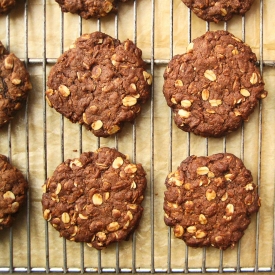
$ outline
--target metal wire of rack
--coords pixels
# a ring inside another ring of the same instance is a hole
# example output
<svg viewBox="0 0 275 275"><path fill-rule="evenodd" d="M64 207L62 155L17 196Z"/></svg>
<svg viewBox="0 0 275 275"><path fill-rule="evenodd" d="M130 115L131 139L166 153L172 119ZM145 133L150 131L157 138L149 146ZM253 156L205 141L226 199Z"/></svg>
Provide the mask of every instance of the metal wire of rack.
<svg viewBox="0 0 275 275"><path fill-rule="evenodd" d="M79 254L80 260L77 266L68 265L67 256L69 250L66 239L62 239L62 259L57 267L51 265L50 257L52 250L49 244L50 240L48 223L45 221L44 253L41 257L41 264L34 266L32 259L34 255L32 247L35 237L31 229L32 218L31 213L31 188L28 194L27 204L25 212L26 218L26 236L27 244L25 249L22 253L26 255L25 265L17 265L14 258L14 231L12 227L5 236L9 238L8 243L8 248L2 250L0 242L0 258L2 253L8 253L9 260L0 268L0 273L223 273L258 272L275 272L275 236L273 232L272 245L272 261L269 266L261 266L258 261L259 251L259 237L260 213L256 215L255 232L255 237L252 241L255 245L253 266L246 267L241 264L242 254L240 241L237 248L236 262L233 266L224 265L224 252L220 250L218 264L214 267L207 265L208 254L206 249L201 250L201 263L196 267L189 264L192 254L187 246L180 252L185 263L180 267L173 265L176 259L172 248L173 240L171 229L167 228L167 260L166 264L159 266L156 262L155 258L158 247L155 241L156 236L155 215L156 204L155 199L155 167L157 160L155 154L155 142L156 136L154 114L157 95L153 81L149 110L150 116L150 139L149 190L150 195L148 199L150 230L150 249L147 256L150 260L150 264L146 267L139 267L137 263L137 236L134 232L131 242L131 264L126 267L120 265L120 244L116 245L113 251L115 259L113 267L105 266L102 262L102 251L97 251L97 265L86 265L85 260L88 256L83 244L79 244ZM47 25L46 19L48 0L42 0L43 30L42 57L29 58L29 32L28 28L29 12L28 0L24 3L24 28L25 46L23 59L27 67L35 66L41 68L41 83L42 88L41 95L43 99L41 109L43 116L43 168L41 172L45 180L48 176L48 153L49 147L47 134L49 123L47 115L48 110L45 99L46 84L48 68L56 62L56 58L47 57ZM150 0L150 6L151 19L150 56L146 61L153 76L156 70L165 66L170 61L166 58L155 58L155 24L156 20L155 13L157 0ZM29 116L29 111L32 107L27 100L24 112L24 147L25 173L27 180L30 180L31 169L30 164L30 140L29 127L30 123ZM259 63L260 71L264 76L264 67L274 68L275 61L264 60L263 55L264 46L263 39L264 28L263 23L264 18L263 13L264 0L257 0L256 4L260 14L259 39L260 43L259 52ZM262 116L263 110L261 101L258 108L257 169L257 181L260 191L262 176ZM168 153L168 165L167 174L173 170L173 159L175 155L172 113L169 113L169 143L166 149ZM174 0L169 0L170 26L169 45L171 59L174 54ZM60 115L59 127L60 135L60 162L64 161L65 149L64 141L65 137L65 119ZM12 121L7 128L8 157L13 162L13 145L14 125ZM138 127L135 122L131 129L132 157L133 161L137 161L137 137ZM138 39L137 21L137 0L133 0L133 30L132 39L136 44ZM60 55L64 50L64 14L60 12ZM10 26L11 15L6 15L6 44L9 49L11 32ZM188 10L188 28L186 34L190 43L192 39L192 12ZM240 157L244 160L245 132L244 125L241 130ZM78 131L78 150L80 154L83 150L83 131L80 125ZM186 133L186 156L191 154L192 135ZM115 37L119 38L119 15L116 15L114 21ZM242 31L242 40L246 40L246 20L243 16L241 25ZM209 155L209 141L206 137L204 141L204 154ZM119 148L122 143L117 135L113 141L113 146ZM82 33L82 20L79 16L78 33L80 37ZM227 152L227 138L223 138L223 151ZM96 147L101 147L102 141L99 137L96 141ZM98 19L96 29L101 31L101 20ZM206 23L206 31L211 29L210 24ZM224 22L224 29L228 30L228 25ZM272 226L275 227L275 220Z"/></svg>

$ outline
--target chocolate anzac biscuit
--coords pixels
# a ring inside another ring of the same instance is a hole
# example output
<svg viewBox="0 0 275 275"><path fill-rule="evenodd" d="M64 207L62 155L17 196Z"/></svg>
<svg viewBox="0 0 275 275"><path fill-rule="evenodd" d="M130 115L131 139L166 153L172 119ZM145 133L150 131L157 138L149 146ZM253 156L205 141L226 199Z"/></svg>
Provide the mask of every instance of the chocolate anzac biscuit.
<svg viewBox="0 0 275 275"><path fill-rule="evenodd" d="M28 184L23 175L18 169L11 165L6 156L0 154L0 230L11 226L15 218L16 214L19 210L26 200L26 196Z"/></svg>
<svg viewBox="0 0 275 275"><path fill-rule="evenodd" d="M169 226L173 227L175 237L179 238L184 240L188 246L195 247L202 247L213 246L220 249L225 249L229 247L234 247L243 235L250 222L250 215L258 211L260 204L260 200L257 193L257 187L253 182L252 176L250 171L246 169L242 161L232 154L226 153L221 153L206 157L190 156L182 162L176 171L168 175L165 182L167 188L164 199L165 223Z"/></svg>
<svg viewBox="0 0 275 275"><path fill-rule="evenodd" d="M51 70L48 79L48 85L49 89L46 92L46 98L50 106L54 108L66 117L73 122L83 124L97 136L102 137L106 137L119 131L125 122L133 122L136 117L141 111L141 105L148 99L150 91L150 86L152 82L152 76L145 69L145 62L141 59L142 51L136 47L132 41L128 40L122 43L120 41L100 32L94 32L96 33L86 34L77 39L73 46L61 56Z"/></svg>
<svg viewBox="0 0 275 275"><path fill-rule="evenodd" d="M235 1L229 0L204 0L206 1L198 0L182 0L182 2L196 14L200 18L206 21L210 21L218 23L220 21L227 21L231 19L235 14L240 15L244 15L250 8L255 0L233 0Z"/></svg>
<svg viewBox="0 0 275 275"><path fill-rule="evenodd" d="M16 110L20 109L23 103L27 97L28 92L32 87L29 79L29 75L24 65L13 53L9 53L4 47L0 40L0 127L7 123L12 119L14 114Z"/></svg>
<svg viewBox="0 0 275 275"><path fill-rule="evenodd" d="M126 156L114 149L103 147L94 152L89 152L81 154L79 158L73 160L69 159L57 167L53 174L45 183L43 187L44 191L42 199L43 211L44 218L50 222L54 228L60 232L60 235L71 241L84 242L98 249L102 249L111 243L126 240L138 225L143 211L142 203L145 189L147 183L146 178L146 174L141 164L134 164L129 161Z"/></svg>
<svg viewBox="0 0 275 275"><path fill-rule="evenodd" d="M16 2L15 0L0 0L0 14L5 14L7 13L15 6Z"/></svg>
<svg viewBox="0 0 275 275"><path fill-rule="evenodd" d="M202 36L195 39L190 44L187 49L187 53L180 55L176 55L169 63L164 74L164 80L163 92L168 105L173 110L175 123L180 129L206 137L218 137L223 136L235 130L241 125L242 121L246 121L257 105L259 99L265 98L267 93L264 89L264 83L256 64L256 57L249 46L228 32L220 30L221 31L210 31Z"/></svg>
<svg viewBox="0 0 275 275"><path fill-rule="evenodd" d="M106 16L108 14L117 12L117 6L118 2L125 2L129 0L79 0L81 1L73 0L74 1L68 0L56 0L56 1L60 6L62 11L64 12L68 12L79 15L85 19L90 19L88 18L94 17L98 18Z"/></svg>

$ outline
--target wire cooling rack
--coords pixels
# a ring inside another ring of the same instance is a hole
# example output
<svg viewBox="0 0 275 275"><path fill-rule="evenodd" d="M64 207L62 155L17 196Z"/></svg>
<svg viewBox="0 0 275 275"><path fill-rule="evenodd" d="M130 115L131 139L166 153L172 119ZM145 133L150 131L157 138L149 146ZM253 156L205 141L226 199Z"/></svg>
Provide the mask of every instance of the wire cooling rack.
<svg viewBox="0 0 275 275"><path fill-rule="evenodd" d="M13 121L0 132L0 149L25 175L30 185L26 207L20 214L13 227L0 234L0 273L169 273L229 273L252 272L275 272L274 202L274 159L269 159L273 148L274 134L263 118L269 115L274 115L271 103L264 108L261 101L248 127L244 126L232 137L217 140L197 138L191 134L179 132L174 125L171 112L167 109L163 110L161 88L163 70L174 54L184 52L182 45L186 45L196 36L198 27L202 32L218 28L237 32L245 42L250 32L254 33L259 68L266 81L267 87L271 87L273 72L275 64L270 57L264 59L266 30L272 18L265 16L273 0L255 0L252 11L257 20L243 17L231 22L217 25L203 22L197 18L178 0L156 0L130 1L125 8L130 9L130 16L122 12L105 22L105 19L85 21L75 15L65 15L59 11L56 2L47 0L31 0L18 4L22 12L14 11L0 18L1 30L0 34L8 49L15 52L25 63L31 75L32 82L34 87L24 109L14 118L19 122ZM87 137L88 133L80 126L70 124L61 116L48 108L45 99L46 83L49 70L59 56L66 48L67 41L72 42L85 31L104 31L107 24L112 25L113 36L120 39L124 36L122 25L123 16L131 17L127 23L131 32L130 37L135 43L140 44L144 26L148 29L145 44L145 60L154 78L150 100L138 121L132 126L126 127L127 137L117 135L109 140ZM53 170L55 166L68 157L74 157L89 148L97 148L105 144L121 149L127 147L134 162L142 162L146 155L146 167L148 179L148 189L144 204L146 208L141 226L125 245L116 244L104 251L88 250L84 244L72 244L64 239L56 237L57 233L46 222L38 221L42 216L40 207L41 185ZM213 152L232 150L253 169L254 180L258 184L260 195L270 194L270 202L263 200L261 210L253 219L249 231L233 251L219 251L211 249L189 249L182 241L175 239L170 229L163 224L162 201L165 175L175 169L181 160L191 154L207 155ZM75 134L72 143L68 143L67 133L72 127ZM267 163L272 169L269 180L263 173ZM147 145L139 144L140 133L147 135ZM166 162L162 166L158 163L160 154L166 155ZM158 140L162 138L163 127L166 131L165 142L160 145ZM247 151L254 150L253 161ZM179 24L178 16L182 16L183 26ZM71 19L75 27L71 35ZM166 29L162 29L163 20L166 20ZM53 37L48 35L56 31L58 35ZM159 121L160 109L164 114ZM164 34L165 44L163 48L162 34ZM142 23L144 12L148 15ZM140 130L144 124L147 131ZM272 101L271 90L268 98ZM248 131L253 133L253 141ZM68 149L73 144L75 150ZM20 29L20 42L17 37ZM58 31L55 24L58 20ZM13 44L19 43L18 48ZM268 206L268 212L264 209Z"/></svg>

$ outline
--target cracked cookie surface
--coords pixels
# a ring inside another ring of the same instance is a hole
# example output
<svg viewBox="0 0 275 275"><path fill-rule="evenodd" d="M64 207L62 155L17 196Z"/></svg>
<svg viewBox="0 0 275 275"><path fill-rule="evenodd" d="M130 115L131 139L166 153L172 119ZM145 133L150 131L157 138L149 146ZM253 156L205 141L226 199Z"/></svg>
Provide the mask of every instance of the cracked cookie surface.
<svg viewBox="0 0 275 275"><path fill-rule="evenodd" d="M79 15L85 19L90 19L88 18L94 17L98 18L106 16L108 14L117 12L117 8L118 2L125 2L129 0L79 0L81 1L73 0L56 0L56 1L60 6L62 11L64 12L68 12Z"/></svg>
<svg viewBox="0 0 275 275"><path fill-rule="evenodd" d="M142 51L136 47L132 41L128 40L122 43L120 41L100 32L94 32L96 33L86 34L77 39L73 46L61 56L51 70L49 76L47 84L49 88L46 92L46 98L50 106L73 122L83 124L97 136L106 137L118 132L123 126L124 122L133 122L141 110L141 106L148 99L150 92L150 86L152 82L152 76L146 72L145 63L142 59Z"/></svg>
<svg viewBox="0 0 275 275"><path fill-rule="evenodd" d="M179 238L185 241L188 246L195 247L203 247L212 246L221 249L225 249L229 247L234 247L239 240L244 235L244 231L250 223L250 215L257 212L260 206L260 200L257 193L257 187L253 182L251 172L246 168L241 160L232 154L226 153L221 153L206 157L190 156L182 162L176 171L168 175L165 182L166 188L164 201L165 221L166 225L173 227L175 237Z"/></svg>
<svg viewBox="0 0 275 275"><path fill-rule="evenodd" d="M27 98L28 92L32 87L30 82L29 75L22 61L16 57L13 53L8 52L0 41L0 127L9 122L13 117L15 112L20 108Z"/></svg>
<svg viewBox="0 0 275 275"><path fill-rule="evenodd" d="M25 202L27 194L28 184L23 175L18 169L11 165L6 156L0 154L0 230L11 226L15 218L17 213Z"/></svg>
<svg viewBox="0 0 275 275"><path fill-rule="evenodd" d="M223 136L239 128L243 121L248 120L249 116L256 107L259 100L266 97L267 93L264 89L264 83L256 64L256 56L248 45L243 42L226 31L210 31L202 36L195 39L189 45L185 54L174 56L168 65L164 73L164 81L163 92L168 106L172 108L176 125L182 130L206 137L218 137Z"/></svg>
<svg viewBox="0 0 275 275"><path fill-rule="evenodd" d="M221 21L227 21L231 19L235 15L244 15L250 8L253 4L254 0L211 0L182 0L182 2L196 14L200 18L206 21L216 22L217 23Z"/></svg>
<svg viewBox="0 0 275 275"><path fill-rule="evenodd" d="M138 226L143 210L142 204L145 189L147 183L146 178L146 174L141 164L133 164L122 154L115 149L104 147L94 152L88 152L81 154L79 158L75 159L68 159L57 167L53 174L45 183L43 187L44 191L42 199L43 212L44 218L50 222L56 230L60 232L60 235L71 241L84 242L98 249L102 249L112 243L127 240L129 236Z"/></svg>

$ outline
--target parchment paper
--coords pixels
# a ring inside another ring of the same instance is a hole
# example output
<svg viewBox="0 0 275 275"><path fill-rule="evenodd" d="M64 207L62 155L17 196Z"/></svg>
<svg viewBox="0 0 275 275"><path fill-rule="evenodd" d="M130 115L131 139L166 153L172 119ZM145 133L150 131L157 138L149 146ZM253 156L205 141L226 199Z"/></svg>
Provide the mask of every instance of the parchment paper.
<svg viewBox="0 0 275 275"><path fill-rule="evenodd" d="M201 249L188 248L188 262L186 262L186 247L183 241L171 236L171 253L169 257L169 230L163 221L163 193L165 189L164 183L166 175L175 169L188 154L203 155L228 151L243 159L246 167L252 171L255 183L258 183L262 204L259 214L252 217L252 221L240 243L240 267L271 267L272 261L274 210L274 151L275 147L274 122L275 115L273 86L275 75L274 67L263 67L263 75L269 95L255 111L241 129L231 134L225 139L206 139L182 132L174 124L162 93L164 66L173 55L184 53L189 41L188 28L188 9L180 0L168 1L154 0L138 0L136 5L137 15L136 26L134 15L134 5L132 1L118 5L120 10L117 20L114 15L101 19L80 20L77 15L67 14L62 15L59 7L54 0L46 0L44 10L43 1L29 0L25 17L25 3L20 1L9 17L0 16L0 39L13 52L25 61L31 76L33 88L29 95L27 107L18 112L10 125L0 130L0 153L9 156L13 164L21 170L29 181L29 203L20 213L12 229L0 232L0 267L9 267L12 261L13 267L46 267L47 247L49 252L49 268L59 267L78 268L82 267L81 256L84 252L84 268L97 268L100 259L102 268L132 268L132 258L136 259L134 268L154 269L158 271L167 271L170 267L176 269L209 267L213 268L226 267L238 267L238 248L226 250L222 256L219 250L213 248ZM145 105L134 126L126 125L122 132L115 137L99 139L78 125L71 123L45 104L43 94L46 88L47 76L53 60L69 47L80 34L100 30L123 41L128 38L136 41L138 47L142 49L144 59L149 61L153 59L162 61L147 67L154 75L151 100ZM41 206L42 185L45 180L64 159L78 157L81 152L97 150L98 146L116 147L123 153L128 154L133 161L142 163L147 172L148 185L144 203L144 215L133 240L116 245L112 245L99 254L95 249L73 242L65 242L51 226L47 227L42 215ZM274 17L275 9L273 0L263 0L263 52L260 47L260 0L256 0L243 21L241 17L235 16L227 25L228 30L251 46L258 58L270 61L275 59ZM208 27L204 21L192 14L191 21L191 40L204 33ZM226 25L210 23L209 30L224 29ZM171 2L174 7L171 20ZM133 253L133 241L137 247ZM257 227L260 235L256 238ZM204 254L207 261L203 264ZM48 63L41 62L46 58Z"/></svg>

